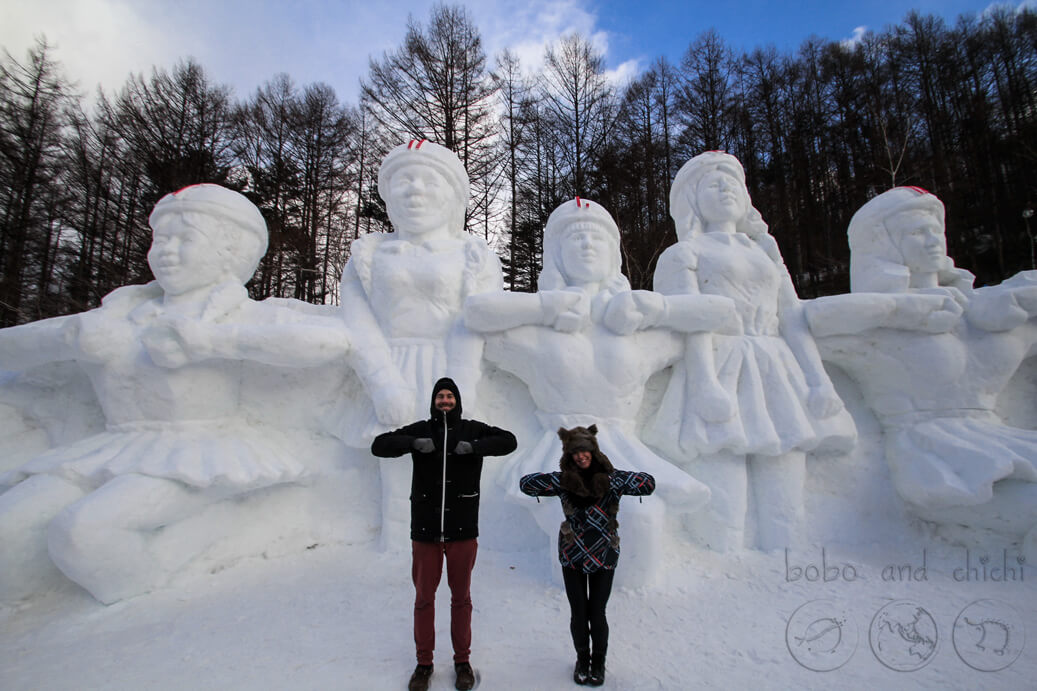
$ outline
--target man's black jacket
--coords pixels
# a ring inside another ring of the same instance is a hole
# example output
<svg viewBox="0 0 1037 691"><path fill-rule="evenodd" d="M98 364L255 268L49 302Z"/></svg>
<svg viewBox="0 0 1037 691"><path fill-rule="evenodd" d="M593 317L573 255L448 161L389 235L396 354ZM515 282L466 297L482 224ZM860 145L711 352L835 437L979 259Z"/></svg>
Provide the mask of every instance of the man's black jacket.
<svg viewBox="0 0 1037 691"><path fill-rule="evenodd" d="M413 463L411 494L411 540L425 542L448 541L471 539L478 537L478 517L481 470L484 456L500 456L510 454L518 444L511 432L474 420L461 419L461 397L453 380L445 378L438 381L433 389L430 419L413 423L375 438L371 447L371 453L378 457L395 458L410 452ZM446 413L436 410L434 402L435 393L447 388L454 393L456 401L454 409ZM418 438L431 438L436 448L430 454L413 450L412 443ZM472 449L470 454L455 454L454 449L460 441L470 442Z"/></svg>

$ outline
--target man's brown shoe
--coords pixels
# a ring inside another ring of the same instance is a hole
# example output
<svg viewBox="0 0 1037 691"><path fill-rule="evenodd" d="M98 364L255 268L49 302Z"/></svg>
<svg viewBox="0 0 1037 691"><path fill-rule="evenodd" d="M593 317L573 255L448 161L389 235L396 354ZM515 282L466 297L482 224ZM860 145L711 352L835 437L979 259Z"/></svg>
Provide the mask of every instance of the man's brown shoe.
<svg viewBox="0 0 1037 691"><path fill-rule="evenodd" d="M461 691L467 691L473 688L475 684L475 679L473 670L469 662L462 663L455 663L455 669L456 677L455 688Z"/></svg>
<svg viewBox="0 0 1037 691"><path fill-rule="evenodd" d="M408 687L408 691L427 691L429 687L429 683L433 672L433 665L417 665L409 681Z"/></svg>

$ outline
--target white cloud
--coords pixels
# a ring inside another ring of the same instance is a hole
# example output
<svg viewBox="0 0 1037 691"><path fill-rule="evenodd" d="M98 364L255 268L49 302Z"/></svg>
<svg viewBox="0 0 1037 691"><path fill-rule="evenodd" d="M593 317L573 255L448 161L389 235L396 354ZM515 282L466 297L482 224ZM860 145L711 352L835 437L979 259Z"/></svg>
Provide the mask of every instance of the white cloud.
<svg viewBox="0 0 1037 691"><path fill-rule="evenodd" d="M91 100L99 83L109 94L118 91L131 73L149 74L153 66L169 70L178 60L193 56L215 82L232 84L241 99L279 72L288 73L300 86L320 80L333 86L342 101L356 103L359 79L367 73L369 59L401 45L408 15L425 24L435 0L391 0L388 6L355 0L323 2L286 2L279 0L61 0L0 0L5 5L0 30L0 45L21 61L37 35L45 35L67 74ZM608 55L609 34L598 29L593 0L530 0L516 3L499 0L468 0L471 19L481 34L490 66L498 52L507 46L517 55L527 74L541 68L546 47L575 32L587 37L597 49ZM640 70L637 61L629 61L608 71L614 83L622 83Z"/></svg>
<svg viewBox="0 0 1037 691"><path fill-rule="evenodd" d="M33 46L36 37L44 36L54 49L54 57L64 65L67 76L78 82L79 88L91 97L100 83L111 91L120 86L131 72L148 71L153 64L162 65L172 62L180 51L172 42L173 37L166 34L152 21L140 14L133 4L119 0L50 0L36 3L25 2L9 3L4 12L4 21L0 26L0 42L17 60L24 60L26 51Z"/></svg>
<svg viewBox="0 0 1037 691"><path fill-rule="evenodd" d="M606 71L606 78L616 87L623 88L637 77L643 70L642 64L640 59L632 59L622 63L614 69Z"/></svg>
<svg viewBox="0 0 1037 691"><path fill-rule="evenodd" d="M868 30L866 26L862 25L854 28L851 37L841 40L840 44L843 48L852 49L859 44L863 39Z"/></svg>
<svg viewBox="0 0 1037 691"><path fill-rule="evenodd" d="M582 0L531 0L524 2L506 4L497 0L469 2L475 23L480 29L486 51L491 58L504 48L508 48L518 57L524 71L533 72L543 67L545 49L565 36L577 33L589 38L599 50L607 50L608 41L605 32L595 31L597 15L587 8L588 3Z"/></svg>
<svg viewBox="0 0 1037 691"><path fill-rule="evenodd" d="M1037 0L1022 0L1016 4L1015 10L1017 13L1024 10L1037 11ZM982 14L986 14L996 7L1011 4L1003 1L993 3L983 10Z"/></svg>

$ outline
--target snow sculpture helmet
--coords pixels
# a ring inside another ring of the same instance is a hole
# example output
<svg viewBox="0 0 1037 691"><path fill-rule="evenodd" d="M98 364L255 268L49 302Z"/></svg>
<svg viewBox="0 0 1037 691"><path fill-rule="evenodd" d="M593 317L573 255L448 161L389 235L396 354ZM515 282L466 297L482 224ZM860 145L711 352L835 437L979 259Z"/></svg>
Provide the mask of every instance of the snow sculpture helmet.
<svg viewBox="0 0 1037 691"><path fill-rule="evenodd" d="M461 161L453 151L436 143L424 139L411 140L392 149L383 160L378 173L378 192L383 201L389 205L390 183L394 174L404 166L414 164L428 167L437 172L448 184L454 193L455 201L450 210L450 230L459 234L463 232L465 213L468 207L470 192L470 183L468 175Z"/></svg>
<svg viewBox="0 0 1037 691"><path fill-rule="evenodd" d="M584 224L593 224L596 228L604 230L609 242L608 266L606 283L616 289L629 289L629 283L621 272L620 236L617 225L607 210L599 204L577 197L560 205L550 214L545 227L543 245L543 265L538 280L538 289L543 290L559 290L567 287L563 263L561 243L567 232Z"/></svg>
<svg viewBox="0 0 1037 691"><path fill-rule="evenodd" d="M258 208L243 194L215 184L203 183L188 186L162 197L155 205L149 217L149 225L154 230L160 222L170 214L192 212L206 216L214 222L202 224L197 229L216 245L217 251L227 252L230 271L244 283L250 279L267 249L268 237L266 222Z"/></svg>

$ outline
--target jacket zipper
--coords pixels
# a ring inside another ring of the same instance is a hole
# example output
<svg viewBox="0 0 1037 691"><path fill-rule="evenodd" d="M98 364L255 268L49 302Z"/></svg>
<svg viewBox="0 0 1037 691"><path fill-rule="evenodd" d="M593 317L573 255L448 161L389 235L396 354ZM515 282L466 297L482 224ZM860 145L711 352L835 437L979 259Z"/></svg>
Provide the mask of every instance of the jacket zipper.
<svg viewBox="0 0 1037 691"><path fill-rule="evenodd" d="M441 520L440 541L445 543L445 514L446 492L447 445L448 435L447 418L447 414L444 410L443 417L444 436L443 443L442 474L441 514Z"/></svg>

